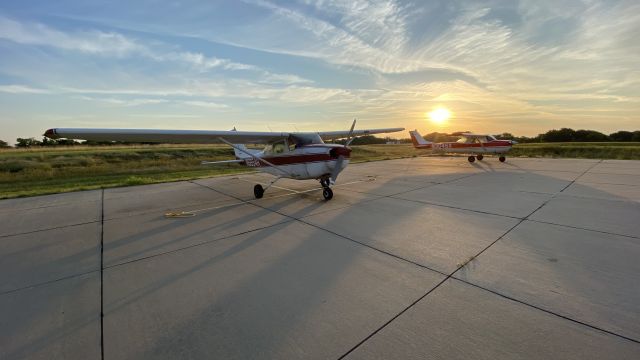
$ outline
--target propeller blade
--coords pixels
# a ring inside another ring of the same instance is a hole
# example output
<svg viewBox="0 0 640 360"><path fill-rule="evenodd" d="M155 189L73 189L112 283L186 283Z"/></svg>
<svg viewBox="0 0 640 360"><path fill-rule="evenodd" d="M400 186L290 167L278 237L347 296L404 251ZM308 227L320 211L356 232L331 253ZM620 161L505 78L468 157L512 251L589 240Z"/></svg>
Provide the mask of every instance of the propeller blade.
<svg viewBox="0 0 640 360"><path fill-rule="evenodd" d="M355 118L350 129L349 133L347 137L347 141L345 143L345 147L347 147L353 140L352 136L354 128L355 128L356 123L356 119Z"/></svg>
<svg viewBox="0 0 640 360"><path fill-rule="evenodd" d="M342 167L344 160L344 156L342 155L340 155L337 160L332 171L331 176L330 178L332 183L336 183L335 182L339 173L342 169Z"/></svg>

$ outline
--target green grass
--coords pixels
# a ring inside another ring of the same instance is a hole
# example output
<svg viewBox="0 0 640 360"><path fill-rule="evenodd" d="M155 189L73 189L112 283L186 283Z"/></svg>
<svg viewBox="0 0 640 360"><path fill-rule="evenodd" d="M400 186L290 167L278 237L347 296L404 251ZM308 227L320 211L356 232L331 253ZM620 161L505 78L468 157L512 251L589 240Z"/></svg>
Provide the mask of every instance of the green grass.
<svg viewBox="0 0 640 360"><path fill-rule="evenodd" d="M640 143L634 142L621 143L611 142L604 142L602 143L545 143L517 144L510 153L510 156L567 158L606 159L636 160L640 160Z"/></svg>
<svg viewBox="0 0 640 360"><path fill-rule="evenodd" d="M0 150L0 199L73 191L136 185L192 179L252 171L251 169L235 164L208 166L199 165L201 161L225 160L233 158L233 150L227 146L211 145L148 145L144 146L88 147L14 149ZM518 144L508 156L591 158L622 159L640 159L640 143L561 143L557 144ZM352 163L411 157L425 155L425 151L416 151L409 143L399 145L369 145L353 146Z"/></svg>

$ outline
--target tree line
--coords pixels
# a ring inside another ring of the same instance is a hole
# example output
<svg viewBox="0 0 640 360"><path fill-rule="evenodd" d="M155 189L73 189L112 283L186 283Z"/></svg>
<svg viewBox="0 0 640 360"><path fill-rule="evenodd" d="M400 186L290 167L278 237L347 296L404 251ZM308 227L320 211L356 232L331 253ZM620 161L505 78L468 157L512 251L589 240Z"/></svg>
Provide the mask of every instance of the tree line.
<svg viewBox="0 0 640 360"><path fill-rule="evenodd" d="M569 142L640 142L640 130L634 131L618 131L608 135L594 130L575 130L568 128L562 128L558 130L550 130L545 133L532 137L520 136L515 136L510 133L503 133L495 137L499 139L514 140L522 143ZM122 145L137 145L142 143L114 142L105 142L87 141L81 142L68 139L50 139L45 137L41 140L40 141L33 137L29 138L17 138L15 148L43 147L66 146L82 145L87 146ZM371 135L357 137L352 141L352 145L384 144L389 142L412 143L410 138L395 140L388 137L381 138ZM434 132L423 136L426 140L434 142L446 142L455 141L459 138L450 134ZM0 140L0 148L12 148L7 142ZM345 140L340 140L335 142L344 144Z"/></svg>
<svg viewBox="0 0 640 360"><path fill-rule="evenodd" d="M533 137L519 136L515 136L510 133L503 133L495 136L499 139L508 140L514 140L520 143L542 143L565 142L640 142L640 130L636 131L618 131L608 135L594 130L575 130L568 128L562 128L548 131ZM447 142L456 141L459 137L444 133L435 132L423 136L426 140L434 142ZM403 142L411 142L411 139L403 139Z"/></svg>

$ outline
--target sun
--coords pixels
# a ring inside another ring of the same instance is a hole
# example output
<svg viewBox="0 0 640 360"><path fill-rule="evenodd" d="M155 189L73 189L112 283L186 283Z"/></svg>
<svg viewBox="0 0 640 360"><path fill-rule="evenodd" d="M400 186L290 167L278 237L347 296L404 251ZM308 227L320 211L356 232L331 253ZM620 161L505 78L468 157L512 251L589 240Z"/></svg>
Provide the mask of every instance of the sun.
<svg viewBox="0 0 640 360"><path fill-rule="evenodd" d="M450 118L451 114L449 110L445 108L440 107L435 109L429 113L428 114L429 117L434 124L442 125L443 124Z"/></svg>

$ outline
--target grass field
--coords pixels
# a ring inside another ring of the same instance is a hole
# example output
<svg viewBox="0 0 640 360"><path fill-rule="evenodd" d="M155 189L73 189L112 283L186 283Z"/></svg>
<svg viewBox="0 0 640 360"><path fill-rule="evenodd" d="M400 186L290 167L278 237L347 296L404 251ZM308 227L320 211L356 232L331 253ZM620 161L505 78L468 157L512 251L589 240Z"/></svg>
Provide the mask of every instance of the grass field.
<svg viewBox="0 0 640 360"><path fill-rule="evenodd" d="M214 161L233 158L233 150L227 146L207 145L186 146L182 145L148 145L146 146L129 146L14 149L0 150L0 199L81 190L145 184L198 178L252 171L251 169L235 164L208 166L199 165L202 160ZM640 143L560 143L556 144L518 144L508 156L587 158L626 159L640 159ZM353 147L352 162L362 162L426 155L424 151L417 151L408 144L399 145L365 145Z"/></svg>

